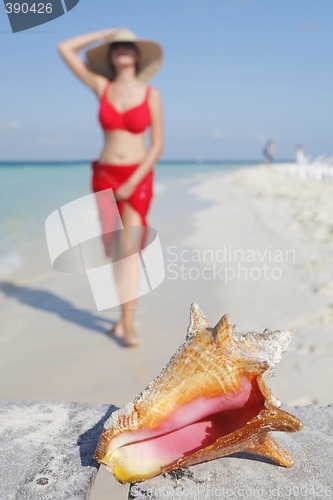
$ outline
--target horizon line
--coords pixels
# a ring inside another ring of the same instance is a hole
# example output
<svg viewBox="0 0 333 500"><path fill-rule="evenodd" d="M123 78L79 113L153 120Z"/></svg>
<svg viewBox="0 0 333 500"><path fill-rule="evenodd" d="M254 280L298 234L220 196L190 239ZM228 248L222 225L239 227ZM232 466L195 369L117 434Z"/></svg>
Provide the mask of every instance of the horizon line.
<svg viewBox="0 0 333 500"><path fill-rule="evenodd" d="M263 158L232 159L228 158L214 159L203 158L203 159L190 159L164 159L157 162L156 161L156 165L166 163L208 163L231 162L229 163L238 162L256 162L265 163ZM82 159L71 160L63 159L56 160L42 159L28 159L24 160L20 159L7 159L9 160L3 159L5 160L0 160L0 164L7 163L52 163L56 164L61 163L92 163L92 160ZM289 162L293 162L293 159L277 159L272 162L274 163Z"/></svg>

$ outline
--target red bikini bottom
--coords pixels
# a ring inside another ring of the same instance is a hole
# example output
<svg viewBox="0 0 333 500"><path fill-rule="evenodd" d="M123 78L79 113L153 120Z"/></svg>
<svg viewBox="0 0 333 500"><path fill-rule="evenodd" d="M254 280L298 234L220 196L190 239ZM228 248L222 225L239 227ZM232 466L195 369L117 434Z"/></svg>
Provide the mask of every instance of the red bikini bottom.
<svg viewBox="0 0 333 500"><path fill-rule="evenodd" d="M131 175L138 168L139 164L125 165L117 165L93 161L91 162L93 173L91 183L93 192L97 192L112 188L115 192ZM142 226L148 229L147 219L146 218L152 198L153 192L153 170L151 170L141 181L127 200L116 201L116 206L122 219L123 210L126 203L130 204L133 209L138 213L141 219ZM120 227L116 227L117 214L110 212L110 202L103 206L103 196L98 201L100 217L103 231L103 240L106 252L109 256L109 247L111 232ZM147 234L147 231L145 228L142 244L143 248Z"/></svg>

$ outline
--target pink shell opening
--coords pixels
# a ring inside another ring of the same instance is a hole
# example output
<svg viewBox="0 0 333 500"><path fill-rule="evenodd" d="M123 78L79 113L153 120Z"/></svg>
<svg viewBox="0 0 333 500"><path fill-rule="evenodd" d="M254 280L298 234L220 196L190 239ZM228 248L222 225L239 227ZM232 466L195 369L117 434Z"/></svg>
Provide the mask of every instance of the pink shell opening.
<svg viewBox="0 0 333 500"><path fill-rule="evenodd" d="M241 428L264 408L264 398L257 384L256 379L250 380L244 377L238 393L226 398L226 396L220 396L212 398L197 398L184 407L180 408L157 430L144 430L136 432L127 433L126 440L130 440L127 444L123 444L118 450L122 455L125 461L129 456L134 457L141 461L145 461L149 464L155 463L161 471L167 465L176 463L179 459L192 454L198 450L208 447L220 438Z"/></svg>

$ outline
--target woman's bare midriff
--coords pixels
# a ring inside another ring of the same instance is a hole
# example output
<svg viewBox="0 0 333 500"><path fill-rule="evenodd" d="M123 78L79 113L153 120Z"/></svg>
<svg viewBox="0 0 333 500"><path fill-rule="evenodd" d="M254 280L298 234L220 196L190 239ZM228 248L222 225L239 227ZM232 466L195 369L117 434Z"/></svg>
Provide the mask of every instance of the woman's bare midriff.
<svg viewBox="0 0 333 500"><path fill-rule="evenodd" d="M105 132L105 143L100 155L99 163L108 163L118 165L130 165L142 162L147 154L147 149L145 141L145 134L134 134L124 130L114 130L109 132Z"/></svg>

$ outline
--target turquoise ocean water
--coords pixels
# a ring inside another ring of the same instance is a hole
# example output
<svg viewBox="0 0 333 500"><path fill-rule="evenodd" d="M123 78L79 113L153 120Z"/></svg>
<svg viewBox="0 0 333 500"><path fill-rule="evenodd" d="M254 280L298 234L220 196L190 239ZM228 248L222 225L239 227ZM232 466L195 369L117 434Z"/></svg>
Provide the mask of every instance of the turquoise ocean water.
<svg viewBox="0 0 333 500"><path fill-rule="evenodd" d="M91 193L90 186L91 165L88 161L76 162L0 162L0 211L1 215L0 234L0 276L14 270L20 263L23 246L28 242L36 227L43 225L46 217L60 206L73 200ZM170 162L161 162L155 166L155 180L156 192L170 181L185 178L191 178L197 174L220 171L225 172L258 163L253 161L232 162L219 161L209 162L174 161Z"/></svg>

